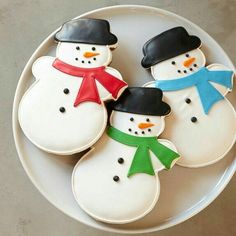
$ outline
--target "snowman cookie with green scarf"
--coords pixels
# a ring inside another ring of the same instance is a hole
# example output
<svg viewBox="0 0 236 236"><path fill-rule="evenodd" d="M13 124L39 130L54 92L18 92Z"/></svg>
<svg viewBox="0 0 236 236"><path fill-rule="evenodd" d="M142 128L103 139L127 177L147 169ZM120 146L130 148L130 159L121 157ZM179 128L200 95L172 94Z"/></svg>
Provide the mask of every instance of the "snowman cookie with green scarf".
<svg viewBox="0 0 236 236"><path fill-rule="evenodd" d="M164 95L164 99L171 107L173 114L166 119L166 128L161 136L173 142L178 148L181 158L177 163L182 166L189 167L200 167L212 164L220 160L227 154L234 144L236 139L236 114L234 109L230 102L225 97L228 92L232 90L234 73L224 65L218 64L209 64L205 67L206 61L206 57L200 48L202 43L199 37L193 35L189 35L185 28L181 27L175 27L159 34L148 41L144 44L143 49L144 56L142 60L142 67L151 69L151 74L155 80L144 85L146 87L155 87L161 89Z"/></svg>
<svg viewBox="0 0 236 236"><path fill-rule="evenodd" d="M168 104L162 101L162 91L154 88L140 88L136 87L126 89L119 99L110 105L112 112L110 118L110 124L106 132L90 151L84 156L79 161L75 167L72 176L72 187L74 196L79 205L87 214L100 221L108 223L117 224L129 223L143 217L153 209L159 197L160 191L160 185L158 175L159 171L171 168L179 158L176 148L170 141L156 138L163 132L165 125L165 116L169 114L171 110Z"/></svg>

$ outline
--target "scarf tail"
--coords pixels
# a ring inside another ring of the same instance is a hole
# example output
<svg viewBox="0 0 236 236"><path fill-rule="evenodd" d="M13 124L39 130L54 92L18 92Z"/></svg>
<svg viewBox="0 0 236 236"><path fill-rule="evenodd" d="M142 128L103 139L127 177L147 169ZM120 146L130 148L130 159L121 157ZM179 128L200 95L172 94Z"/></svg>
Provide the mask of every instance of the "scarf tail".
<svg viewBox="0 0 236 236"><path fill-rule="evenodd" d="M133 159L127 176L129 177L137 173L145 173L151 175L155 175L155 174L151 160L149 151L147 147L144 147L138 146Z"/></svg>
<svg viewBox="0 0 236 236"><path fill-rule="evenodd" d="M96 74L96 78L101 85L106 88L108 92L112 94L112 97L116 99L118 96L118 92L119 94L120 89L127 86L127 83L122 80L121 80L117 78L111 74L110 74L104 70L100 70L99 73Z"/></svg>
<svg viewBox="0 0 236 236"><path fill-rule="evenodd" d="M197 86L196 86L199 96L203 109L205 114L208 114L213 105L217 102L224 99L224 97L213 85L206 81L202 81L200 84L199 82ZM207 87L206 85L207 82Z"/></svg>
<svg viewBox="0 0 236 236"><path fill-rule="evenodd" d="M163 165L164 165L166 169L170 169L173 161L178 158L180 157L180 155L174 151L162 144L158 142L158 144L152 145L150 148L151 152L152 151L162 164Z"/></svg>
<svg viewBox="0 0 236 236"><path fill-rule="evenodd" d="M79 89L77 96L74 103L74 107L78 106L80 103L88 101L96 103L101 104L101 102L100 98L96 84L95 79L91 77L87 77L89 78L84 78Z"/></svg>

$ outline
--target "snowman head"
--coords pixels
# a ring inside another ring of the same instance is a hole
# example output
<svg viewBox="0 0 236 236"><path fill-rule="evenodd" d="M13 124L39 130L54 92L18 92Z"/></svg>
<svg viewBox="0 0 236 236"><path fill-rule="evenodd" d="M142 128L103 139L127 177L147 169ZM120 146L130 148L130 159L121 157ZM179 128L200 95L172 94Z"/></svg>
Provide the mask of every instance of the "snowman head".
<svg viewBox="0 0 236 236"><path fill-rule="evenodd" d="M143 115L131 113L117 111L113 111L111 115L110 122L111 126L125 133L136 136L141 137L147 137L158 136L163 132L165 125L164 116Z"/></svg>
<svg viewBox="0 0 236 236"><path fill-rule="evenodd" d="M154 88L133 87L125 90L125 91L118 100L110 104L111 109L113 110L111 114L110 121L111 126L125 133L136 136L141 137L151 137L160 135L163 132L165 125L164 117L170 113L170 106L162 101L162 90Z"/></svg>
<svg viewBox="0 0 236 236"><path fill-rule="evenodd" d="M156 80L175 79L184 77L192 73L197 72L201 68L205 66L206 60L205 56L200 49L201 41L198 37L190 35L187 32L183 27L176 27L166 31L158 35L146 42L143 48L144 57L142 61L142 66L146 68L151 67L151 72L153 76Z"/></svg>
<svg viewBox="0 0 236 236"><path fill-rule="evenodd" d="M56 53L56 57L64 62L73 66L85 68L91 68L103 66L107 66L112 60L112 55L111 50L117 47L117 37L110 32L110 26L108 21L99 19L77 19L65 23L60 30L56 33L55 38L59 43L57 49Z"/></svg>
<svg viewBox="0 0 236 236"><path fill-rule="evenodd" d="M56 57L66 63L77 67L87 68L91 68L109 65L112 59L112 55L110 46L106 45L85 44L83 43L74 43L60 42L57 48Z"/></svg>
<svg viewBox="0 0 236 236"><path fill-rule="evenodd" d="M161 62L155 65L151 66L151 72L154 79L159 80L163 80L176 79L184 77L192 73L196 72L201 68L205 66L205 60L206 60L204 55L200 49L195 49L193 50Z"/></svg>

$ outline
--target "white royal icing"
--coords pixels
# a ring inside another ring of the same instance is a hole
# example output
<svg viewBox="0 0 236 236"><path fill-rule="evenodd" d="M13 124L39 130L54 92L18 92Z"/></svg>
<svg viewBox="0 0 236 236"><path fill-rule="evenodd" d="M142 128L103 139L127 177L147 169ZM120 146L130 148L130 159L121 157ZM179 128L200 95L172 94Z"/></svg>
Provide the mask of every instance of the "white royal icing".
<svg viewBox="0 0 236 236"><path fill-rule="evenodd" d="M231 148L235 142L236 134L236 114L234 108L226 98L214 104L209 113L210 114L204 114L202 106L200 102L198 93L196 87L190 87L182 90L167 92L169 91L163 92L164 101L168 103L171 107L172 112L170 116L166 118L166 128L161 136L175 143L181 156L177 164L188 167L199 167L212 164L223 158ZM155 80L168 80L181 78L195 72L204 66L205 66L205 56L199 48L173 58L164 61L151 67L152 74ZM211 82L211 83L224 97L230 89L228 89L221 85ZM218 64L211 64L206 67L210 70L229 70L225 66ZM184 68L183 63L186 58L186 54L188 54L188 58L193 57L195 58L194 62L189 66ZM150 82L144 85L146 87L155 87L155 82ZM191 117L196 117L198 122L191 122ZM189 104L184 101L188 98L192 101ZM172 61L176 61L173 66ZM187 73L182 73L185 69ZM193 67L195 63L197 66ZM189 71L191 67L193 70ZM178 72L179 69L181 73Z"/></svg>
<svg viewBox="0 0 236 236"><path fill-rule="evenodd" d="M87 68L106 66L111 62L112 56L109 46L74 43L70 43L60 42L57 48L56 58L47 56L37 59L32 67L32 72L36 80L30 88L25 93L20 102L18 116L21 127L28 139L38 147L45 151L62 155L67 155L82 151L86 149L96 142L102 134L106 126L107 120L107 112L103 102L109 99L114 99L110 93L96 80L96 83L102 104L98 104L93 102L84 102L75 107L73 105L82 81L80 78L63 73L56 69L52 66L53 62L57 58L64 62L73 66ZM106 67L105 71L122 80L120 73L116 70L110 67ZM100 53L96 55L88 57L86 53L95 53ZM118 96L124 91L125 87L119 90ZM59 111L60 107L66 108L63 113ZM69 89L69 93L65 94L62 90Z"/></svg>
<svg viewBox="0 0 236 236"><path fill-rule="evenodd" d="M127 177L128 171L136 151L135 147L128 146L111 139L105 132L100 140L96 143L91 151L81 158L75 167L72 176L72 189L76 200L82 209L91 216L96 219L108 223L119 224L128 223L139 219L143 217L151 211L155 205L159 197L160 191L160 186L158 172L165 168L150 150L150 154L155 172L155 177L147 174L140 173ZM136 136L154 136L161 133L164 128L164 117L132 114L113 111L111 117L110 122L112 126L128 134L131 134L127 129L132 128L133 132L137 131L138 135L132 134ZM146 129L137 128L140 122L146 122L147 117L155 126L151 127L152 131L150 135ZM159 140L159 142L168 147L176 151L174 145L167 140ZM113 179L114 176L119 176L120 180L116 183ZM118 163L118 159L122 157L125 163ZM140 134L144 129L146 134ZM131 116L134 120L130 121ZM174 165L175 161L171 164Z"/></svg>

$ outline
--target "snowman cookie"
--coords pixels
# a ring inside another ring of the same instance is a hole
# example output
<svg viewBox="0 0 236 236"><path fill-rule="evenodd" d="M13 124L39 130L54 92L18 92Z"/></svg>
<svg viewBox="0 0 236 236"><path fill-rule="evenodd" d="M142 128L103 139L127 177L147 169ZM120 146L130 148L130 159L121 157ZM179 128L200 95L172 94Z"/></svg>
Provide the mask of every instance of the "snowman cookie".
<svg viewBox="0 0 236 236"><path fill-rule="evenodd" d="M180 165L188 167L199 167L212 164L224 157L235 142L236 132L236 114L233 107L224 96L232 89L233 77L233 72L221 64L211 64L205 67L206 61L205 56L201 50L201 41L197 36L189 35L187 31L182 27L177 27L166 31L158 35L146 42L143 48L144 57L141 64L145 68L151 68L152 75L156 81L144 85L144 86L160 88L164 94L164 100L172 107L172 114L166 120L166 128L161 137L166 138L173 142L178 148L181 158L177 163Z"/></svg>
<svg viewBox="0 0 236 236"><path fill-rule="evenodd" d="M127 86L122 77L118 71L108 66L112 59L112 54L111 50L117 47L117 37L110 32L110 26L108 21L100 19L77 19L65 23L55 35L55 40L59 42L56 51L56 57L45 56L40 58L35 61L32 67L32 72L36 80L33 84L26 92L22 98L19 107L19 122L23 131L30 141L43 150L49 152L64 155L68 155L85 150L98 140L104 131L107 123L107 113L104 102L108 100L116 100Z"/></svg>
<svg viewBox="0 0 236 236"><path fill-rule="evenodd" d="M75 167L72 176L72 187L75 198L80 206L87 214L100 221L108 223L119 224L128 223L143 217L151 211L155 205L159 197L160 189L158 174L162 169L170 169L179 157L175 147L172 143L167 140L156 138L163 132L165 125L164 117L170 113L170 106L162 101L162 90L151 88L127 88L119 99L111 104L112 111L110 119L110 126L101 138L87 154L81 158Z"/></svg>

